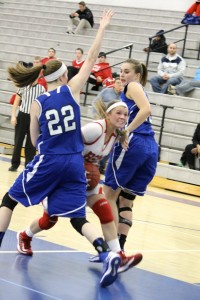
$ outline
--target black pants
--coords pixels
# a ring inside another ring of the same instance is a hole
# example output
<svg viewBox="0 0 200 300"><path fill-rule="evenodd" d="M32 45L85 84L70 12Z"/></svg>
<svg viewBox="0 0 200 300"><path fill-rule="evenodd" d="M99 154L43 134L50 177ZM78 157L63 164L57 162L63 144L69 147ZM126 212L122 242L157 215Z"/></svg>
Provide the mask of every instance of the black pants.
<svg viewBox="0 0 200 300"><path fill-rule="evenodd" d="M13 167L17 169L19 167L20 163L21 155L21 151L25 137L26 137L25 148L25 166L32 160L36 153L36 149L32 144L30 136L30 114L19 112L17 119L17 123L15 127L15 143L11 162Z"/></svg>
<svg viewBox="0 0 200 300"><path fill-rule="evenodd" d="M185 147L185 151L183 153L181 157L181 161L184 166L188 163L190 169L195 169L195 154L192 153L191 150L196 147L194 144L189 144Z"/></svg>
<svg viewBox="0 0 200 300"><path fill-rule="evenodd" d="M102 87L102 83L101 82L97 82L97 80L95 78L91 77L90 76L88 80L89 82L89 83L93 84L96 88L96 90L99 90L99 87Z"/></svg>

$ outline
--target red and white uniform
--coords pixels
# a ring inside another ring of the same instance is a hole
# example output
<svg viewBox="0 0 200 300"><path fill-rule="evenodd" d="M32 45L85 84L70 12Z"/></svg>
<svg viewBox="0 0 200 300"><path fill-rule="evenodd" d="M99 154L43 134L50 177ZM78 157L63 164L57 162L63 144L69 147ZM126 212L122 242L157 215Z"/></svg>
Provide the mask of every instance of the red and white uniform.
<svg viewBox="0 0 200 300"><path fill-rule="evenodd" d="M81 68L84 62L84 60L80 61L74 60L72 62L72 66L79 69Z"/></svg>
<svg viewBox="0 0 200 300"><path fill-rule="evenodd" d="M111 151L117 139L117 134L113 133L111 134L109 138L105 141L106 137L107 127L107 123L106 119L101 119L103 120L98 120L87 124L81 128L81 131L84 138L84 149L83 153L84 159L90 162L98 164L99 159L100 161L103 157L108 155ZM94 189L95 190L87 191L87 195L95 194L99 192L100 185L99 185Z"/></svg>
<svg viewBox="0 0 200 300"><path fill-rule="evenodd" d="M90 162L95 163L99 163L97 162L103 158L103 157L108 155L111 151L114 144L116 142L117 136L115 133L111 134L109 138L105 141L106 137L107 127L107 121L104 119L100 120L98 120L90 123L86 125L81 128L82 134L84 138L85 142L84 143L84 149L83 153L84 159Z"/></svg>

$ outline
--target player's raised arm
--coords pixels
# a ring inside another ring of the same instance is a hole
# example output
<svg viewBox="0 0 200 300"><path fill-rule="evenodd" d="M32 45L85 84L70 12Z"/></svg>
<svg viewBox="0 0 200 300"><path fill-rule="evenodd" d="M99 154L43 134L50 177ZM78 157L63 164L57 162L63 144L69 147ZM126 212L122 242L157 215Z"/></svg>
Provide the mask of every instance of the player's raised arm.
<svg viewBox="0 0 200 300"><path fill-rule="evenodd" d="M100 21L99 29L98 30L95 38L89 51L86 59L78 74L72 78L69 82L69 85L76 99L79 101L80 93L80 91L82 87L86 82L89 76L98 56L102 42L105 30L105 29L110 22L114 13L112 10L109 10L104 12Z"/></svg>

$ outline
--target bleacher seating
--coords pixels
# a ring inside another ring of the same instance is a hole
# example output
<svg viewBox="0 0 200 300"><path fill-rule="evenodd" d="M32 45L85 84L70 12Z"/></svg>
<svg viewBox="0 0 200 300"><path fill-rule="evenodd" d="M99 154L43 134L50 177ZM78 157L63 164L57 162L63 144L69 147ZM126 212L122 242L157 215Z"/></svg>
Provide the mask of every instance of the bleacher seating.
<svg viewBox="0 0 200 300"><path fill-rule="evenodd" d="M94 13L95 23L94 29L87 29L82 35L66 35L67 15L73 10L78 8L76 3L58 1L36 0L28 3L24 0L5 0L0 7L0 37L1 41L0 58L0 143L13 144L14 136L14 131L10 124L9 118L11 111L9 100L16 88L12 82L7 80L6 68L20 60L30 62L35 55L46 56L48 47L54 47L57 51L56 56L67 64L71 64L77 46L81 46L86 54L96 31L103 7L101 5L89 4ZM200 172L175 166L171 164L178 164L183 149L191 140L196 124L200 122L200 89L196 89L185 97L177 96L156 94L151 91L151 86L147 84L149 99L152 104L152 116L156 139L160 140L160 128L163 115L163 106L167 107L166 112L160 150L160 159L156 175L173 180L199 185L200 179ZM127 7L115 7L115 16L105 35L102 50L106 52L122 47L133 42L132 57L144 62L146 61L146 54L141 50L149 44L148 38L160 29L168 30L179 26L183 13L171 11L145 10L137 8L131 8L127 11ZM189 79L193 78L199 63L196 58L199 45L199 32L197 26L189 26L185 52L187 66L185 77ZM121 62L128 57L129 50L125 49L108 55L108 60L112 65ZM158 53L151 53L149 63L149 78L155 74L158 62L162 55ZM185 29L181 28L165 35L168 43L184 38ZM92 120L87 116L91 116L90 106L93 96L89 95L87 99L87 106L81 106L83 122ZM181 54L183 42L178 43L179 53ZM112 71L119 72L119 66L115 66ZM80 95L83 103L84 95ZM120 12L126 12L125 16Z"/></svg>

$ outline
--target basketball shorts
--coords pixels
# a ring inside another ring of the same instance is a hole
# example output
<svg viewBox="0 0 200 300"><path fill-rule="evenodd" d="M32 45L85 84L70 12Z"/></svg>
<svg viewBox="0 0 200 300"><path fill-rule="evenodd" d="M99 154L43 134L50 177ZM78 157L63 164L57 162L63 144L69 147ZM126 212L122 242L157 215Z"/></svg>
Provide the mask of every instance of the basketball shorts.
<svg viewBox="0 0 200 300"><path fill-rule="evenodd" d="M37 155L26 167L16 180L10 189L9 192L10 197L27 207L38 204L45 199L47 206L47 211L50 216L54 216L54 215L62 217L85 217L86 193L86 178L83 158L81 153L70 155Z"/></svg>
<svg viewBox="0 0 200 300"><path fill-rule="evenodd" d="M123 150L123 149L119 143L116 144L110 157L108 165L106 171L104 184L111 187L114 191L119 187L125 191L132 194L136 195L143 196L149 183L155 175L158 158L158 146L153 136L137 134L134 134L129 143L129 147L127 151Z"/></svg>

